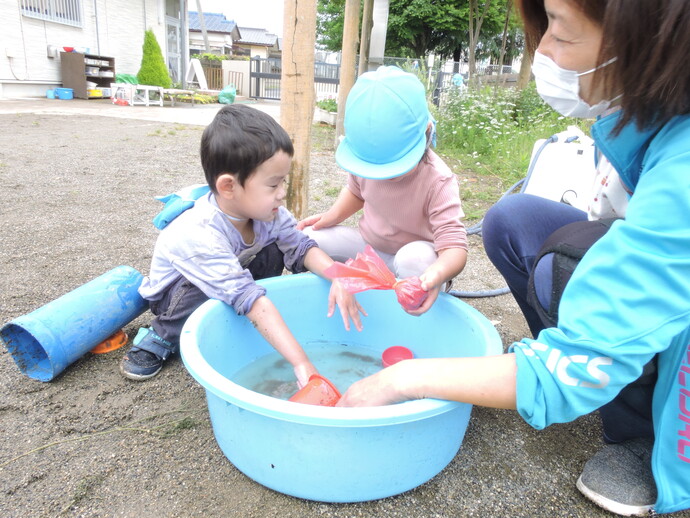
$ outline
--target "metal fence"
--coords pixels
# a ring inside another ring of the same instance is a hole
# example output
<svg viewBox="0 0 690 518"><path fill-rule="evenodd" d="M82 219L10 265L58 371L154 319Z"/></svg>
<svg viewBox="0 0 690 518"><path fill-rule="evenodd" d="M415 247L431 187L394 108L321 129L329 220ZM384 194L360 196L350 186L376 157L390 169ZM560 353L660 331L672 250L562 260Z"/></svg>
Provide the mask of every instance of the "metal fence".
<svg viewBox="0 0 690 518"><path fill-rule="evenodd" d="M276 58L252 58L250 64L250 88L249 97L260 99L280 100L280 88L282 68L281 60ZM327 63L317 62L314 67L314 79L317 99L320 99L337 96L340 77L340 65Z"/></svg>
<svg viewBox="0 0 690 518"><path fill-rule="evenodd" d="M340 65L321 62L317 62L315 65L314 77L317 101L318 100L337 97L340 78Z"/></svg>
<svg viewBox="0 0 690 518"><path fill-rule="evenodd" d="M458 72L466 81L468 74L468 64L464 62L447 62L429 70L426 64L417 59L384 57L384 65L394 65L406 70L417 74L425 85L433 101L437 104L441 92L447 90L453 86L453 76ZM252 58L250 66L250 87L249 98L280 100L280 85L282 66L279 58ZM317 100L337 96L340 77L340 64L317 62L315 66L315 76L314 80ZM492 76L497 77L503 74L509 74L513 72L511 65L504 65L500 75L498 65L490 65L477 64L475 77L481 82L483 77Z"/></svg>
<svg viewBox="0 0 690 518"><path fill-rule="evenodd" d="M280 87L282 68L281 60L270 58L257 58L250 59L250 87L249 98L280 100Z"/></svg>

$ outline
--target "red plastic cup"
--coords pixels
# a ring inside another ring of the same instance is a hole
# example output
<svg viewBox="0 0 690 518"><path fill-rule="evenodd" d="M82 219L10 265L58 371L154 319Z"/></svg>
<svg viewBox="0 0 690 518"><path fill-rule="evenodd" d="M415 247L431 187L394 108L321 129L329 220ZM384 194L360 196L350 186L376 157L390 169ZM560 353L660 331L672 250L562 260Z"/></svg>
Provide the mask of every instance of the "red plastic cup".
<svg viewBox="0 0 690 518"><path fill-rule="evenodd" d="M307 384L289 399L289 401L307 404L323 406L335 406L341 395L335 386L327 379L317 374L311 375Z"/></svg>
<svg viewBox="0 0 690 518"><path fill-rule="evenodd" d="M383 352L382 357L382 363L384 368L392 365L400 361L408 359L413 359L414 355L411 350L403 346L393 346L388 348Z"/></svg>

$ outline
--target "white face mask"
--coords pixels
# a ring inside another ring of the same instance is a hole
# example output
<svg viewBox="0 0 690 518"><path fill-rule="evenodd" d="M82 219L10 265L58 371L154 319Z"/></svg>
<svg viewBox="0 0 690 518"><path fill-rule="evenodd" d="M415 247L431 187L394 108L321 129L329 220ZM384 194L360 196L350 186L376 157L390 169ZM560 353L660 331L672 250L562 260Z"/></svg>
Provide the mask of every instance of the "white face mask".
<svg viewBox="0 0 690 518"><path fill-rule="evenodd" d="M615 57L593 69L580 73L559 67L552 59L537 51L535 54L532 69L536 82L537 90L542 99L558 112L567 117L586 118L595 118L605 112L610 106L613 101L617 100L620 96L612 100L603 100L592 106L586 103L579 95L579 77L593 72L615 61Z"/></svg>

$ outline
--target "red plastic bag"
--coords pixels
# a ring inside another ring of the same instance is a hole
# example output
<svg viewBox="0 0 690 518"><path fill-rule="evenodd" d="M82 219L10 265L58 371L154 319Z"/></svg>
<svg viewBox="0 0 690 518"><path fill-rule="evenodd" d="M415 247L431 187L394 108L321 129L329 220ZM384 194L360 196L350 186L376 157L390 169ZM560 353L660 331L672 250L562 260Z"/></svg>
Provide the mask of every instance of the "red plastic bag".
<svg viewBox="0 0 690 518"><path fill-rule="evenodd" d="M349 259L344 263L336 262L325 270L325 274L333 279L338 279L343 285L347 291L353 294L371 289L378 289L383 290L394 289L399 303L405 310L415 310L423 303L428 293L421 288L421 282L418 277L411 277L400 280L396 279L394 274L390 271L383 260L379 257L371 246L367 245L363 253L358 253L355 259Z"/></svg>

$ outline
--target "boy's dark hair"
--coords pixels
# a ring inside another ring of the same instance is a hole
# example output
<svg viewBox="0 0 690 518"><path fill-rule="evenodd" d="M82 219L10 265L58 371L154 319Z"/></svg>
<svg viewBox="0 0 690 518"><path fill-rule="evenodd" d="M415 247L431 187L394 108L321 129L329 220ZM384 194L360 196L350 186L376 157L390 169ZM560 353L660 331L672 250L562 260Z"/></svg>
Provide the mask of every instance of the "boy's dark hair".
<svg viewBox="0 0 690 518"><path fill-rule="evenodd" d="M200 152L201 160L207 182L213 192L217 191L214 184L220 175L229 173L235 176L242 187L258 166L270 158L278 151L283 151L291 156L295 155L293 145L286 131L268 114L245 105L232 105L224 105L204 131L201 139Z"/></svg>
<svg viewBox="0 0 690 518"><path fill-rule="evenodd" d="M620 130L627 123L635 121L640 129L663 125L675 116L690 113L690 68L687 63L690 40L690 11L687 0L569 0L595 23L601 24L603 31L603 41L598 62L603 63L614 57L616 61L596 72L595 80L602 80L610 97L622 94L621 102L622 112L616 130ZM544 0L518 0L525 26L525 35L528 48L532 51L536 48L548 25L544 7Z"/></svg>

